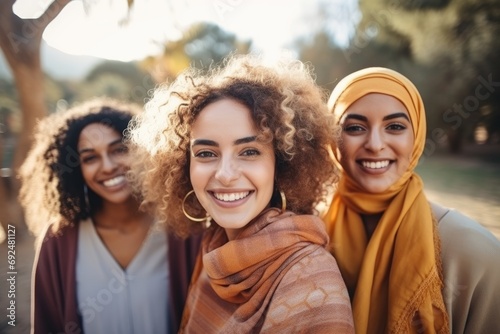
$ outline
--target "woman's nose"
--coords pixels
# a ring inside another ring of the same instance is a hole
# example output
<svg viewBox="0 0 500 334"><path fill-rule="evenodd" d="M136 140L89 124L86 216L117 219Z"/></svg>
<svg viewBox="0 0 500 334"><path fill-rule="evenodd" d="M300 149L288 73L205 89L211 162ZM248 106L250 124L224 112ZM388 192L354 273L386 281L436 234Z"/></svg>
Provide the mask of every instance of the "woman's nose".
<svg viewBox="0 0 500 334"><path fill-rule="evenodd" d="M371 130L368 136L365 144L365 148L368 150L375 152L382 150L385 146L384 135L379 131L375 130Z"/></svg>
<svg viewBox="0 0 500 334"><path fill-rule="evenodd" d="M102 158L102 170L108 172L113 171L117 168L117 164L112 157L108 155L104 155Z"/></svg>
<svg viewBox="0 0 500 334"><path fill-rule="evenodd" d="M237 164L234 159L228 158L223 158L218 165L216 171L215 178L220 182L225 185L227 185L239 177L239 170Z"/></svg>

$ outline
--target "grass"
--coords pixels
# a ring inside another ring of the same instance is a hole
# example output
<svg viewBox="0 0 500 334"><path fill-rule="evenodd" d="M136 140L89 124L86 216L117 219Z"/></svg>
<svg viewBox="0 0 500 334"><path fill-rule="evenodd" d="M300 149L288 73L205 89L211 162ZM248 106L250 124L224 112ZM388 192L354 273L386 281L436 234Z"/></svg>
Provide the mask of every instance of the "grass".
<svg viewBox="0 0 500 334"><path fill-rule="evenodd" d="M460 193L475 197L480 197L486 200L498 201L500 205L500 164L479 163L478 161L461 158L443 157L435 157L424 161L417 166L416 171L424 180L426 187L443 192L455 194Z"/></svg>
<svg viewBox="0 0 500 334"><path fill-rule="evenodd" d="M416 168L416 172L424 179L425 190L428 198L443 205L454 208L458 210L477 221L492 231L500 239L500 160L498 156L479 154L477 150L471 153L458 156L446 154L436 154L422 160Z"/></svg>

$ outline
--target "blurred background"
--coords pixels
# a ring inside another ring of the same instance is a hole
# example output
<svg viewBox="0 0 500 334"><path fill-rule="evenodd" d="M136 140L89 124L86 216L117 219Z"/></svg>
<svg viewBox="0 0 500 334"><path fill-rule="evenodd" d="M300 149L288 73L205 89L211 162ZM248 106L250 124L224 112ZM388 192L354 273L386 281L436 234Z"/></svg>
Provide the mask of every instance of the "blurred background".
<svg viewBox="0 0 500 334"><path fill-rule="evenodd" d="M29 289L33 252L33 238L26 229L21 208L16 200L19 187L15 174L30 147L32 131L38 119L56 111L65 110L74 103L96 96L108 96L143 104L147 101L152 89L159 83L171 80L190 65L205 69L230 53L258 52L271 59L284 52L314 67L318 83L329 93L343 76L367 66L383 66L395 69L409 77L421 91L426 107L428 126L426 149L417 170L423 178L429 199L458 209L485 226L500 238L500 61L500 2L496 0L272 0L147 0L69 1L1 0L0 5L0 168L0 235L2 254L0 279L4 282L7 268L5 233L9 224L16 228L17 310L16 329L9 326L5 317L0 318L0 332L29 333ZM7 293L2 287L0 307L3 311Z"/></svg>

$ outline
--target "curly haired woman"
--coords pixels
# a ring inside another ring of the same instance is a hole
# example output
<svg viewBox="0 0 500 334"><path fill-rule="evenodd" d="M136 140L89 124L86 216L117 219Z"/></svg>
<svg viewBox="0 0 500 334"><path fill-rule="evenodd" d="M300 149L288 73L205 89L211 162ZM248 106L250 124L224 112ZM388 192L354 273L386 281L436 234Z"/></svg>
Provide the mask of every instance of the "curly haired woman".
<svg viewBox="0 0 500 334"><path fill-rule="evenodd" d="M177 331L197 248L200 242L179 240L172 235L168 236L147 212L139 209L139 202L125 177L130 165L128 149L123 140L123 133L132 117L138 113L137 107L108 99L96 99L81 104L67 111L53 114L40 122L35 137L34 145L20 170L22 185L20 200L25 209L26 219L32 231L39 236L33 276L32 319L32 333L85 332L90 333L160 333Z"/></svg>
<svg viewBox="0 0 500 334"><path fill-rule="evenodd" d="M314 210L315 205L323 200L327 192L323 185L336 179L336 171L326 147L331 137L323 92L316 86L307 67L298 61L285 60L268 66L258 56L230 57L224 65L206 74L187 71L169 86L159 88L131 131L131 138L138 151L145 155L140 161L139 179L146 201L156 203L156 214L181 236L204 229L202 248L189 291L180 332L193 333L267 333L286 332L353 333L353 323L348 294L335 260L326 249L328 242L323 223Z"/></svg>

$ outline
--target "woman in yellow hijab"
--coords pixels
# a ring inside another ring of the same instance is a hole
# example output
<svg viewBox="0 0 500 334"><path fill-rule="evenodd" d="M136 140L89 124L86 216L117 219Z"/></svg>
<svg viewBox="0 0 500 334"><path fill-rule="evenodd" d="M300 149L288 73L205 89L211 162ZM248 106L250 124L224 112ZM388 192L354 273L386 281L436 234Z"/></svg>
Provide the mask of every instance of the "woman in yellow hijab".
<svg viewBox="0 0 500 334"><path fill-rule="evenodd" d="M342 79L332 92L329 102L329 110L336 116L338 136L334 157L343 173L330 207L324 218L330 238L331 251L337 260L350 294L357 333L491 333L500 330L500 287L497 281L500 276L500 242L482 226L456 211L428 202L424 193L422 180L414 171L425 145L426 123L424 106L418 91L412 82L398 72L386 68L374 67L358 71Z"/></svg>

